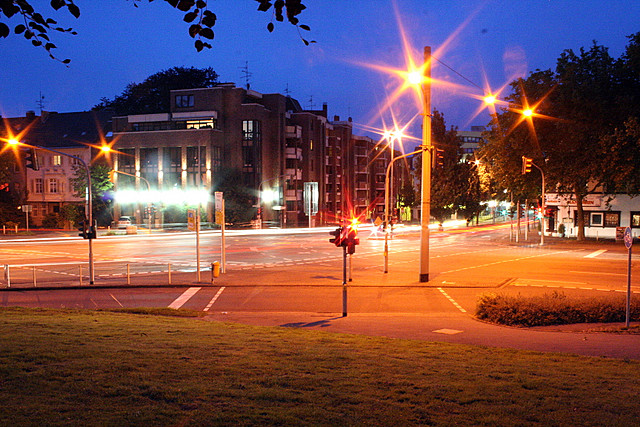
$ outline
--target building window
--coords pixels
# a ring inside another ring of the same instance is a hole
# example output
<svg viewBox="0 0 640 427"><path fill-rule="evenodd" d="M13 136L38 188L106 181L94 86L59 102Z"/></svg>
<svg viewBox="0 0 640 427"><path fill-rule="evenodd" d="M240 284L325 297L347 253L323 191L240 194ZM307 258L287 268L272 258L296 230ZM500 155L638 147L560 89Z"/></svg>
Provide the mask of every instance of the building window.
<svg viewBox="0 0 640 427"><path fill-rule="evenodd" d="M206 172L205 166L206 150L206 146L195 146L193 147L187 147L187 184L190 186L199 186L206 181L204 175Z"/></svg>
<svg viewBox="0 0 640 427"><path fill-rule="evenodd" d="M640 212L634 211L633 211L629 214L631 215L631 219L630 223L632 228L640 228Z"/></svg>
<svg viewBox="0 0 640 427"><path fill-rule="evenodd" d="M602 226L603 224L603 214L600 212L592 212L590 215L590 226Z"/></svg>
<svg viewBox="0 0 640 427"><path fill-rule="evenodd" d="M54 155L52 158L52 165L55 166L61 166L62 162L61 155Z"/></svg>
<svg viewBox="0 0 640 427"><path fill-rule="evenodd" d="M242 145L243 165L244 181L246 185L253 186L257 185L257 178L261 173L260 169L261 159L261 122L256 120L246 120L242 122L242 134L243 136Z"/></svg>
<svg viewBox="0 0 640 427"><path fill-rule="evenodd" d="M44 186L43 179L39 178L38 178L34 180L34 193L41 194L44 192Z"/></svg>
<svg viewBox="0 0 640 427"><path fill-rule="evenodd" d="M618 227L620 224L620 212L608 212L604 213L604 227Z"/></svg>
<svg viewBox="0 0 640 427"><path fill-rule="evenodd" d="M221 170L222 157L221 154L221 147L217 146L212 146L214 147L211 147L212 152L211 153L211 167L213 172L218 174Z"/></svg>
<svg viewBox="0 0 640 427"><path fill-rule="evenodd" d="M212 118L210 119L190 120L186 121L186 129L211 129L216 128L216 121Z"/></svg>
<svg viewBox="0 0 640 427"><path fill-rule="evenodd" d="M193 107L194 105L194 95L176 95L175 100L175 104L176 108L182 108Z"/></svg>
<svg viewBox="0 0 640 427"><path fill-rule="evenodd" d="M181 173L182 151L181 147L163 147L163 185L167 188L179 187L181 183Z"/></svg>
<svg viewBox="0 0 640 427"><path fill-rule="evenodd" d="M157 184L158 172L158 148L140 148L139 152L140 158L140 176L148 181L152 185Z"/></svg>
<svg viewBox="0 0 640 427"><path fill-rule="evenodd" d="M57 193L59 192L59 188L58 181L57 179L49 179L48 182L48 192L51 193Z"/></svg>

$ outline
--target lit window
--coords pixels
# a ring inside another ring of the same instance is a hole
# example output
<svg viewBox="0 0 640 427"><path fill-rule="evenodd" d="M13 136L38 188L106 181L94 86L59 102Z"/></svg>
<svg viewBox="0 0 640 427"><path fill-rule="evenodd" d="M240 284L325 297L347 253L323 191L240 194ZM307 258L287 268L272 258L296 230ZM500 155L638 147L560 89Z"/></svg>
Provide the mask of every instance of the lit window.
<svg viewBox="0 0 640 427"><path fill-rule="evenodd" d="M59 155L54 155L52 158L52 162L53 166L60 166L62 162L61 156Z"/></svg>

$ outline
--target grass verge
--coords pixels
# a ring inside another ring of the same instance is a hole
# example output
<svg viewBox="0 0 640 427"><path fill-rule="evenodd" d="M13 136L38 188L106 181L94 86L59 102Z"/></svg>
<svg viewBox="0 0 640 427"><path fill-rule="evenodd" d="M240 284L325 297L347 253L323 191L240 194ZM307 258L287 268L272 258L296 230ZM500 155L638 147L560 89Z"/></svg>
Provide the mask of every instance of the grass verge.
<svg viewBox="0 0 640 427"><path fill-rule="evenodd" d="M624 295L614 295L598 297L568 298L564 293L555 291L538 296L527 297L520 295L513 295L490 293L485 294L480 297L476 310L476 316L480 319L500 324L515 326L544 326L581 323L601 323L624 322L626 317L626 301ZM637 319L640 315L640 302L632 298L631 311L631 319Z"/></svg>
<svg viewBox="0 0 640 427"><path fill-rule="evenodd" d="M631 397L640 394L640 362L467 346L328 333L298 329L248 326L176 317L109 312L7 308L0 311L0 425L412 425L634 425L640 418L640 406Z"/></svg>

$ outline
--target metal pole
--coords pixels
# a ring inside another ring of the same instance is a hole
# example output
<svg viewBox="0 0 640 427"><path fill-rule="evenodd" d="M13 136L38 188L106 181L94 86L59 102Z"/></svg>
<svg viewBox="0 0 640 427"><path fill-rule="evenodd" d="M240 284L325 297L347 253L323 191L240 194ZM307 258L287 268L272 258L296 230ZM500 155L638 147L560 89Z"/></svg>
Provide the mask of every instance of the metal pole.
<svg viewBox="0 0 640 427"><path fill-rule="evenodd" d="M424 81L422 86L423 102L422 151L423 149L422 168L421 211L421 233L420 256L420 271L419 282L429 282L429 234L430 210L431 161L432 150L431 137L431 117L430 113L431 107L431 66L430 62L431 58L431 48L427 46L424 49Z"/></svg>
<svg viewBox="0 0 640 427"><path fill-rule="evenodd" d="M129 285L131 284L130 279L130 264L128 263L126 264L127 276L127 285Z"/></svg>
<svg viewBox="0 0 640 427"><path fill-rule="evenodd" d="M626 309L626 317L625 326L628 328L630 324L630 312L631 290L631 270L632 250L629 246L628 253L628 258L627 281L627 286Z"/></svg>
<svg viewBox="0 0 640 427"><path fill-rule="evenodd" d="M10 275L10 267L7 263L5 266L5 275L7 282L7 288L10 288L11 284Z"/></svg>
<svg viewBox="0 0 640 427"><path fill-rule="evenodd" d="M33 285L35 287L37 286L36 275L36 266L32 266Z"/></svg>
<svg viewBox="0 0 640 427"><path fill-rule="evenodd" d="M385 178L385 197L384 214L385 236L384 253L383 251L384 259L384 273L388 273L388 243L389 209L389 198L390 190L389 192L390 173L393 163L398 160L418 153L423 153L424 156L424 150L420 149L409 153L404 154L395 158L392 158L387 166Z"/></svg>
<svg viewBox="0 0 640 427"><path fill-rule="evenodd" d="M528 242L529 219L528 212L528 199L525 199L525 207L524 205L525 213L525 229L524 227L525 240Z"/></svg>
<svg viewBox="0 0 640 427"><path fill-rule="evenodd" d="M343 306L343 311L342 316L345 317L347 316L347 275L346 268L347 248L343 246L343 288L342 292Z"/></svg>
<svg viewBox="0 0 640 427"><path fill-rule="evenodd" d="M222 213L221 236L221 262L222 272L226 274L226 252L225 229L226 218L225 211L225 202L223 197L222 202Z"/></svg>
<svg viewBox="0 0 640 427"><path fill-rule="evenodd" d="M200 282L201 278L200 263L200 202L198 201L196 212L196 219L195 223L196 231L196 277L197 282Z"/></svg>
<svg viewBox="0 0 640 427"><path fill-rule="evenodd" d="M82 279L82 265L79 265L79 278L80 286L84 285L83 284Z"/></svg>
<svg viewBox="0 0 640 427"><path fill-rule="evenodd" d="M170 286L171 282L171 265L172 264L168 263L168 283Z"/></svg>
<svg viewBox="0 0 640 427"><path fill-rule="evenodd" d="M546 210L546 204L545 197L546 199L545 190L545 178L544 173L541 168L538 167L541 173L542 179L542 188L541 192L542 196L542 224L540 245L544 245L544 239L546 224L545 218Z"/></svg>
<svg viewBox="0 0 640 427"><path fill-rule="evenodd" d="M352 282L352 254L349 254L348 258L349 264L348 277L348 281L351 282Z"/></svg>

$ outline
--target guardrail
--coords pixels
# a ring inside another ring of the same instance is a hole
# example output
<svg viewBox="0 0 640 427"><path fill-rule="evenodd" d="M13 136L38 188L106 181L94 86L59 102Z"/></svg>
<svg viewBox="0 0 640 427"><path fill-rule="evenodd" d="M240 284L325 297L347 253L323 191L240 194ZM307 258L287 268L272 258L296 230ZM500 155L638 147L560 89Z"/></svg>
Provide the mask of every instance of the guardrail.
<svg viewBox="0 0 640 427"><path fill-rule="evenodd" d="M89 287L97 285L169 285L188 282L195 283L196 267L189 264L145 262L126 263L119 262L100 262L95 264L95 285L89 285L89 271L87 263L26 264L2 264L2 274L0 278L0 289L20 289L44 287ZM219 264L215 262L210 264L211 283L219 273Z"/></svg>

